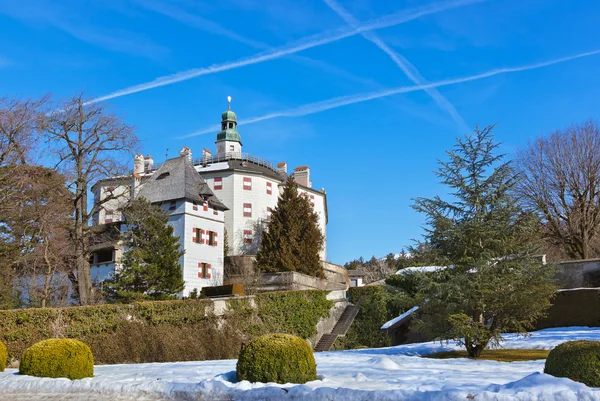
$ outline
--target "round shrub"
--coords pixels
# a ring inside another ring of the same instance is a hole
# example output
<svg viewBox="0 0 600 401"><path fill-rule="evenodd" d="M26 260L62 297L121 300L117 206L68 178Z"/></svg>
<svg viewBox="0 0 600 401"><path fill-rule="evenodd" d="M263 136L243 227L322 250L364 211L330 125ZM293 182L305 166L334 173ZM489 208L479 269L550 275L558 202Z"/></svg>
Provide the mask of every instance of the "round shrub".
<svg viewBox="0 0 600 401"><path fill-rule="evenodd" d="M56 338L38 342L27 349L24 353L21 359L18 373L39 377L59 378L80 379L88 377L93 377L93 368L94 362L92 353L89 347L81 341L63 338Z"/></svg>
<svg viewBox="0 0 600 401"><path fill-rule="evenodd" d="M285 334L267 334L254 339L240 351L239 357L236 368L237 377L238 381L245 380L252 382L303 383L317 379L316 370L316 365L312 350L306 341L296 336Z"/></svg>
<svg viewBox="0 0 600 401"><path fill-rule="evenodd" d="M600 341L569 341L561 344L551 350L546 360L544 372L553 376L569 378L575 381L583 383L590 387L600 387Z"/></svg>
<svg viewBox="0 0 600 401"><path fill-rule="evenodd" d="M0 342L0 372L2 372L5 370L7 362L8 352L7 354L7 349L4 343Z"/></svg>

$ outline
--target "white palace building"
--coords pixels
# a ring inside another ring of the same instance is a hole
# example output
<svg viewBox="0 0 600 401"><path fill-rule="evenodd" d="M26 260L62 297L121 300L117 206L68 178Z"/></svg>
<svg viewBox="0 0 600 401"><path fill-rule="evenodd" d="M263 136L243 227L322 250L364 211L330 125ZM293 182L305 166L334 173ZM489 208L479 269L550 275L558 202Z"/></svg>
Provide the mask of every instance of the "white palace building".
<svg viewBox="0 0 600 401"><path fill-rule="evenodd" d="M121 221L120 208L132 198L141 196L160 206L169 213L169 221L185 252L181 262L185 287L182 295L187 296L190 291L207 286L221 285L223 281L225 230L227 233L229 256L255 254L257 250L257 239L265 222L276 205L288 172L286 162L275 164L242 151L242 141L237 129L237 116L230 110L230 97L228 109L221 115L221 130L217 133L215 153L205 148L199 158L193 158L191 149L184 147L178 157L169 159L162 163L154 163L151 156L135 155L133 174L100 180L92 188L95 202L100 202L110 195L119 196L104 203L93 219L96 230L101 231L103 225L114 225ZM291 174L298 185L300 194L307 197L319 217L319 225L325 239L328 217L325 189L313 190L308 166L295 167ZM123 249L116 241L101 241L93 247L91 262L93 278L101 281L118 268ZM326 260L326 239L320 255L321 260Z"/></svg>

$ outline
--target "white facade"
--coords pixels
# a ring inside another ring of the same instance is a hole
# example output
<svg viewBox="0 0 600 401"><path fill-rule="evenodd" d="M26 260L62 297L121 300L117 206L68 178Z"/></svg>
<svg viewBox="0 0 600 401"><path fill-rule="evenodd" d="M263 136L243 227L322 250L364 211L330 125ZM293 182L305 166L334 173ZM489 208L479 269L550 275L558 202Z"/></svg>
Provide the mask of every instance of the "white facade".
<svg viewBox="0 0 600 401"><path fill-rule="evenodd" d="M210 286L222 285L223 281L224 253L224 207L215 206L209 201L193 201L174 193L175 199L168 199L168 195L159 202L152 202L162 207L169 216L169 223L174 229L173 235L179 237L180 246L185 252L180 261L185 286L181 296L188 296L190 292L196 289L200 292L203 287ZM160 168L152 173L133 173L138 176L133 180L127 177L103 180L94 186L93 191L96 197L95 201L102 201L112 193L120 192L123 196L116 199L108 201L104 205L110 204L114 211L126 205L129 200L130 187L137 184L136 194L144 195L144 186L153 185L152 180L153 176L162 174ZM109 278L120 265L123 249L113 241L104 245L97 245L91 261L92 276L95 281L101 281ZM119 221L108 219L105 208L101 208L93 224L102 224ZM201 180L191 165L186 156L182 156L195 176L197 180ZM107 254L112 254L112 260L108 260ZM197 181L192 185L197 188ZM103 257L100 261L99 255Z"/></svg>
<svg viewBox="0 0 600 401"><path fill-rule="evenodd" d="M267 176L259 172L231 170L227 164L223 163L220 170L209 164L205 167L197 164L196 169L203 177L215 194L229 209L225 213L225 225L228 235L230 255L245 254L255 254L257 250L255 238L260 228L260 223L266 221L270 216L271 211L277 206L278 198L283 189L283 177L278 179L271 175ZM324 238L324 246L320 253L321 260L327 260L326 243L326 227L327 223L326 206L326 193L299 186L298 193L308 198L319 218L319 226Z"/></svg>

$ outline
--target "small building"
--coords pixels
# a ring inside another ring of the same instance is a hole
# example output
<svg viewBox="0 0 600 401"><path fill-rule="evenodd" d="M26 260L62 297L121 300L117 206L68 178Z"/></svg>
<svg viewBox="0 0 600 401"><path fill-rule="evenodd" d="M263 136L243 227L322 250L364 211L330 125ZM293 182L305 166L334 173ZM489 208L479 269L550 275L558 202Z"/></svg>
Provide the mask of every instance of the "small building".
<svg viewBox="0 0 600 401"><path fill-rule="evenodd" d="M364 286L364 278L365 274L363 271L359 270L348 270L348 274L350 282L350 287L360 287Z"/></svg>

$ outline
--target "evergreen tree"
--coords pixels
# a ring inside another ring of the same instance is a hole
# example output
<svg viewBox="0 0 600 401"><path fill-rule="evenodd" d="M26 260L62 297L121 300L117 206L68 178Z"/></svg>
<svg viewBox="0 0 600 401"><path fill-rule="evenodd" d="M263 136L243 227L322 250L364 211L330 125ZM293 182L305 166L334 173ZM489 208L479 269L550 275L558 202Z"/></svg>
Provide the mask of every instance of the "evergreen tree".
<svg viewBox="0 0 600 401"><path fill-rule="evenodd" d="M107 283L108 290L111 298L121 301L149 298L154 299L164 299L172 297L183 290L184 284L181 266L178 259L185 253L180 248L179 237L173 236L173 229L168 223L168 215L160 208L151 204L145 198L137 198L122 210L125 218L126 229L122 234L123 243L127 250L123 255L122 268L116 271L114 279Z"/></svg>
<svg viewBox="0 0 600 401"><path fill-rule="evenodd" d="M420 322L423 328L442 338L454 339L465 346L470 356L477 357L488 344L495 345L506 331L526 332L549 306L556 287L550 281L554 271L531 258L533 246L526 240L536 225L536 220L522 211L510 193L517 180L509 162L502 162L503 156L495 153L498 147L492 136L493 125L482 130L476 129L474 135L458 140L454 150L447 153L450 160L442 163L436 174L451 190L452 200L446 201L437 196L432 199L417 198L414 208L427 216L426 242L419 247L436 256L438 261L454 268L433 274L422 275L418 293L422 306L422 312L432 318Z"/></svg>
<svg viewBox="0 0 600 401"><path fill-rule="evenodd" d="M323 269L320 262L319 253L322 248L324 239L318 224L318 215L313 211L309 201L306 197L299 195L297 185L291 176L287 179L282 193L267 225L257 257L257 266L261 271L268 272L294 271L317 277L324 277Z"/></svg>

